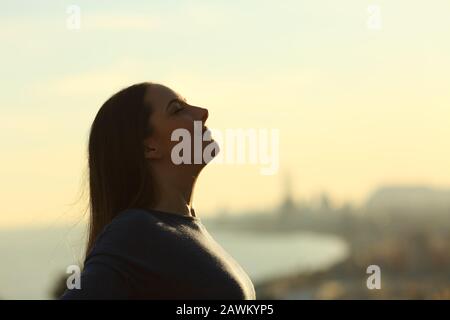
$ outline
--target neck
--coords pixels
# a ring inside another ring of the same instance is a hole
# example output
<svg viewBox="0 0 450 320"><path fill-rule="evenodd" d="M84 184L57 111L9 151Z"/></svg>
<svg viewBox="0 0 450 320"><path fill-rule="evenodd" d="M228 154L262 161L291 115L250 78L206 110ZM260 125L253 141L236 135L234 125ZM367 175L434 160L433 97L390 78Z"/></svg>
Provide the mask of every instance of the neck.
<svg viewBox="0 0 450 320"><path fill-rule="evenodd" d="M196 182L197 176L192 176L185 178L181 177L173 171L168 171L163 170L154 172L152 172L156 190L158 190L159 199L151 209L188 216L194 216L192 204L194 187Z"/></svg>

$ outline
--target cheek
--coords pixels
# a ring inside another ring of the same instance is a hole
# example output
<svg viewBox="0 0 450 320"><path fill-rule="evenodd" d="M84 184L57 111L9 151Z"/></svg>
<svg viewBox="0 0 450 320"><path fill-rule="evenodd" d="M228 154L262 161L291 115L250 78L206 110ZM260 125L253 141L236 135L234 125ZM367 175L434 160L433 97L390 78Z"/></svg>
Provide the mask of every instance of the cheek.
<svg viewBox="0 0 450 320"><path fill-rule="evenodd" d="M175 121L171 121L168 125L167 134L170 140L170 138L172 133L177 129L185 129L189 131L191 135L194 133L194 125L192 120L187 118L182 118Z"/></svg>
<svg viewBox="0 0 450 320"><path fill-rule="evenodd" d="M176 136L178 140L176 140L172 141L172 134L178 129L186 129L189 133L191 140L192 141L193 141L194 135L194 129L193 122L189 120L179 120L177 121L173 121L166 123L166 125L161 135L162 140L165 140L161 143L168 149L171 149L181 141L181 139L184 139L184 135L183 133L183 138L180 138L179 135Z"/></svg>

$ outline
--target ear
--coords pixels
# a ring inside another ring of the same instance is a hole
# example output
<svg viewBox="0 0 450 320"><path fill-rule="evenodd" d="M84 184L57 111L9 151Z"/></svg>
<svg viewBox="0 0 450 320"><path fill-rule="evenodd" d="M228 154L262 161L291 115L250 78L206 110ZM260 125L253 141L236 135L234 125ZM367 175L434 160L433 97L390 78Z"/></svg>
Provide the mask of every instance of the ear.
<svg viewBox="0 0 450 320"><path fill-rule="evenodd" d="M144 141L144 154L145 158L150 160L153 159L160 159L162 155L161 154L160 149L158 145L154 139L150 138L149 138L145 140Z"/></svg>

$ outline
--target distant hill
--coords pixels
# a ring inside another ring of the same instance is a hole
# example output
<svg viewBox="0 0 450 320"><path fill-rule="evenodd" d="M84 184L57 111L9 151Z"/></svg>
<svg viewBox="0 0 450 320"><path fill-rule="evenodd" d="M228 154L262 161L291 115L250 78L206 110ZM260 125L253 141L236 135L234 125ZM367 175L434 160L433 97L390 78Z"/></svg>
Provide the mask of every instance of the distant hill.
<svg viewBox="0 0 450 320"><path fill-rule="evenodd" d="M404 209L417 211L418 210L427 210L431 209L438 210L450 210L450 189L440 189L424 186L385 186L377 189L369 196L366 202L366 208L370 210L391 210Z"/></svg>

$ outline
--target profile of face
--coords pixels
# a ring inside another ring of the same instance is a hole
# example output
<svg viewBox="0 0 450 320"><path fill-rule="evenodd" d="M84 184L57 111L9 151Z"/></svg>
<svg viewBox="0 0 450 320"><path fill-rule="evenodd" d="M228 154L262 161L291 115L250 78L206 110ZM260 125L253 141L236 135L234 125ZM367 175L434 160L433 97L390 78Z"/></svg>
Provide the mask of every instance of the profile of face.
<svg viewBox="0 0 450 320"><path fill-rule="evenodd" d="M169 169L195 175L207 164L202 157L201 163L196 162L194 158L196 147L203 155L203 150L210 144L215 142L212 138L207 141L203 138L207 129L205 123L208 118L208 111L206 108L190 105L185 98L173 90L161 84L150 84L147 90L145 102L150 104L152 111L151 115L148 121L152 130L151 135L144 140L145 147L145 158L151 161L151 165L155 166L159 170ZM191 152L189 164L184 163L180 164L174 163L172 152L179 141L172 138L176 129L186 129L190 137L189 145ZM194 127L194 122L198 123Z"/></svg>

